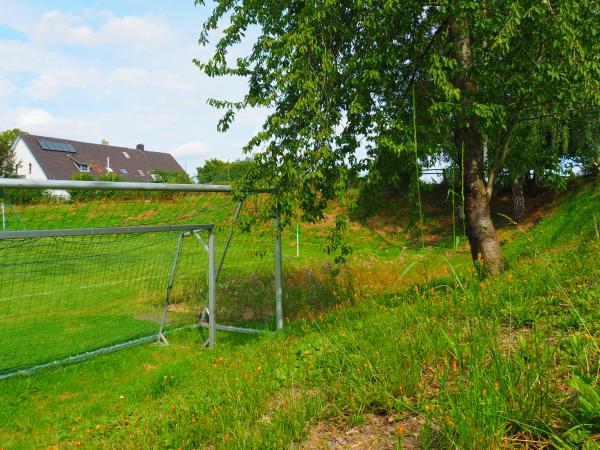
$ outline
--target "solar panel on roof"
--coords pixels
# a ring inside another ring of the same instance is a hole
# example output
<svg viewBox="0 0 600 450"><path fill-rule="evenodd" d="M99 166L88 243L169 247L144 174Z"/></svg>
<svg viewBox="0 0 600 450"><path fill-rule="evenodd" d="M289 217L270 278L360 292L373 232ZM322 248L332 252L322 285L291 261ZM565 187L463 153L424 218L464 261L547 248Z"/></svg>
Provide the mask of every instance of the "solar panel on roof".
<svg viewBox="0 0 600 450"><path fill-rule="evenodd" d="M63 152L72 153L76 153L76 151L72 144L63 142L44 140L46 139L37 139L38 143L42 149L46 150Z"/></svg>

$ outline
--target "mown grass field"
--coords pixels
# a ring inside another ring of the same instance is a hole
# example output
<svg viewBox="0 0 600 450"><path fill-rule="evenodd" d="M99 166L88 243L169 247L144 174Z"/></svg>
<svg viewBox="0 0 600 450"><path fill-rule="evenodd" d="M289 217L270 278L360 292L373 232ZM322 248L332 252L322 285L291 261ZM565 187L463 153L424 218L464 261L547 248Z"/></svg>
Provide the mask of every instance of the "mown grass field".
<svg viewBox="0 0 600 450"><path fill-rule="evenodd" d="M50 238L30 240L7 241L0 243L2 270L0 274L0 372L23 368L97 349L101 347L157 333L178 235L174 233L120 236ZM197 242L186 242L175 293L174 300L180 302L183 288L206 279L206 259ZM185 316L183 307L169 314L169 328L192 323L192 318ZM198 291L205 292L206 287L204 282ZM196 314L200 304L196 300L195 310ZM188 305L192 299L184 298Z"/></svg>
<svg viewBox="0 0 600 450"><path fill-rule="evenodd" d="M95 236L74 236L28 239L0 240L0 374L57 360L158 333L169 279L174 262L179 232L148 233ZM137 199L129 195L123 198L73 203L52 200L30 205L8 206L5 223L9 231L42 229L184 224L215 224L220 258L230 226L233 204L229 196L208 195L186 196L143 196ZM264 305L252 305L257 299L266 297L266 290L273 290L273 255L263 251L265 241L274 237L236 233L220 274L221 312L233 312L225 320L254 321L265 327L275 320ZM183 238L165 329L170 330L197 324L207 296L208 254L194 234ZM243 282L252 282L255 292L240 292L237 277ZM237 312L228 308L226 299L236 304ZM272 310L274 294L265 302ZM256 317L257 310L263 310L263 317ZM202 232L203 240L207 242L207 232Z"/></svg>
<svg viewBox="0 0 600 450"><path fill-rule="evenodd" d="M400 239L380 258L378 249L398 233L376 233L368 226L357 226L350 238L358 250L336 278L309 245L301 247L301 259L294 258L294 235L285 235L287 316L292 319L283 333L263 337L220 334L217 348L201 351L202 336L192 330L171 336L170 345L144 345L74 365L0 382L0 448L289 448L292 443L309 448L332 442L330 436L360 435L357 448L374 448L383 435L389 445L437 448L599 448L600 431L600 316L598 305L600 298L600 188L598 184L571 190L556 205L548 206L540 223L501 229L501 235L511 269L497 279L481 280L471 269L465 247L453 251L445 241L424 250L411 249L408 239ZM315 228L302 228L303 242L318 247L322 232Z"/></svg>

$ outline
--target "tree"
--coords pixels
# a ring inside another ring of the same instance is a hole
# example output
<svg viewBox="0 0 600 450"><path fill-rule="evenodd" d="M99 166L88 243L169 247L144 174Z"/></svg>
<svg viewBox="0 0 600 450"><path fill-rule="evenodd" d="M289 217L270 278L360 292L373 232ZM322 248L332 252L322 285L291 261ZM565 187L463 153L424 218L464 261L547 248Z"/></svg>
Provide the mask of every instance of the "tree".
<svg viewBox="0 0 600 450"><path fill-rule="evenodd" d="M97 196L97 191L87 190L73 189L67 191L71 202L84 202L94 200ZM91 173L77 172L71 175L71 180L76 181L95 181L95 179ZM113 181L111 180L101 180L104 181Z"/></svg>
<svg viewBox="0 0 600 450"><path fill-rule="evenodd" d="M237 160L232 162L219 160L220 159L207 159L203 166L197 168L199 183L209 183L220 182L229 183L233 181L241 179L247 171L251 162L247 160Z"/></svg>
<svg viewBox="0 0 600 450"><path fill-rule="evenodd" d="M21 133L20 129L12 129L0 133L0 177L8 177L15 176L17 171L17 162L15 161L15 157L13 149L13 144Z"/></svg>
<svg viewBox="0 0 600 450"><path fill-rule="evenodd" d="M551 189L558 190L566 188L566 176L574 174L576 170L584 174L590 174L590 168L600 155L600 117L597 110L579 107L577 111L567 114L563 113L557 118L540 111L537 119L522 122L514 128L509 146L520 151L512 151L507 159L504 173L499 176L506 186L511 185L513 194L513 220L520 222L525 215L524 181L529 180L529 185L542 185Z"/></svg>
<svg viewBox="0 0 600 450"><path fill-rule="evenodd" d="M156 182L161 183L189 184L193 183L192 182L189 176L185 172L181 171L170 171L159 169L153 171L156 178Z"/></svg>
<svg viewBox="0 0 600 450"><path fill-rule="evenodd" d="M580 165L585 175L596 176L600 175L600 108L592 108L588 109L584 109L573 115L568 123L568 144L566 150L566 156Z"/></svg>
<svg viewBox="0 0 600 450"><path fill-rule="evenodd" d="M495 179L511 156L511 138L517 126L541 111L555 117L582 104L600 104L599 10L596 0L541 1L537 0L443 0L432 2L417 0L288 0L218 0L205 24L199 41L208 45L210 35L227 15L230 23L223 31L210 60L196 63L209 76L242 76L248 78L248 91L240 102L211 99L209 103L226 111L217 128L226 131L240 108L267 107L271 111L260 132L249 141L245 151L260 149L245 180L255 188L274 188L276 194L266 210L269 215L276 211L290 217L299 203L306 219L319 220L329 199L347 199L348 179L362 166L355 153L362 148L374 148L373 143L386 135L407 158L420 150L410 127L414 103L429 121L419 121L418 128L426 131L425 151L440 151L463 167L467 229L473 261L483 261L487 272L495 275L503 270L504 262L489 208ZM231 61L227 52L245 38L249 28L260 28L248 54Z"/></svg>

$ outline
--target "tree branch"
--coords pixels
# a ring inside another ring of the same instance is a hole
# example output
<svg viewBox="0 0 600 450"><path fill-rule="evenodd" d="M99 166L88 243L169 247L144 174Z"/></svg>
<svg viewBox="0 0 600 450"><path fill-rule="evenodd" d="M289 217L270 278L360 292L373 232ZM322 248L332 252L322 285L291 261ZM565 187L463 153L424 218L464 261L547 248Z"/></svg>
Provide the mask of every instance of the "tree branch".
<svg viewBox="0 0 600 450"><path fill-rule="evenodd" d="M402 95L401 99L400 104L403 104L407 97L409 92L413 85L419 70L424 59L427 54L433 45L436 38L442 29L446 26L448 22L448 18L445 18L444 20L438 27L432 36L426 47L420 55L418 60L413 67L413 69L409 77L409 81L407 86L405 90Z"/></svg>
<svg viewBox="0 0 600 450"><path fill-rule="evenodd" d="M500 155L496 152L494 163L489 175L486 188L488 199L490 201L493 193L493 189L498 170L502 167L507 156L509 152L510 146L510 140L514 130L515 126L515 122L508 123L509 124Z"/></svg>

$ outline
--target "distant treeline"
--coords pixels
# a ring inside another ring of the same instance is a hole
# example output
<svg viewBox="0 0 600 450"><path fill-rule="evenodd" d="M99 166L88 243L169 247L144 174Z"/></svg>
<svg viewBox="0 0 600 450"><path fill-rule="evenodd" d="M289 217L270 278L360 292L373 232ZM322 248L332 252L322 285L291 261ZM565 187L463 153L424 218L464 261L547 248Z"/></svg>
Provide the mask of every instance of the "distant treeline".
<svg viewBox="0 0 600 450"><path fill-rule="evenodd" d="M192 184L193 182L185 172L181 171L169 171L158 169L152 171L153 178L153 182L158 183ZM113 173L106 173L96 178L89 173L84 173L80 172L72 175L71 179L78 181L95 181L116 182L120 182L124 181L120 175Z"/></svg>
<svg viewBox="0 0 600 450"><path fill-rule="evenodd" d="M208 159L203 166L197 168L198 174L198 182L203 184L210 183L229 183L239 179L246 173L250 166L251 162L248 160L237 160L232 162L219 160L220 159Z"/></svg>

